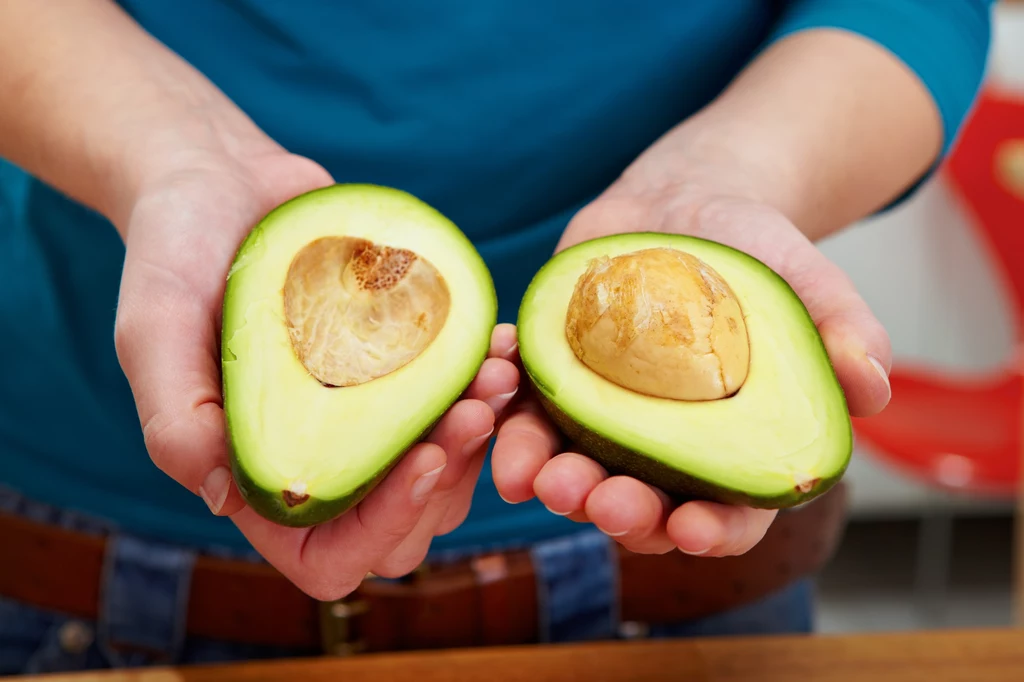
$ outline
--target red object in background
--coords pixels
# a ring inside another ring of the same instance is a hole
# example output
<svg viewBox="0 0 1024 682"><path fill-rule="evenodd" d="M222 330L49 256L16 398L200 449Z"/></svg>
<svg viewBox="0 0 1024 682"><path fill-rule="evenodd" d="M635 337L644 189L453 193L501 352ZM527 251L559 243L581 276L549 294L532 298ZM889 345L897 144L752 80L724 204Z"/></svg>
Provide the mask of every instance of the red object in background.
<svg viewBox="0 0 1024 682"><path fill-rule="evenodd" d="M853 420L856 437L878 458L916 478L941 488L1002 497L1014 497L1020 486L1022 451L1022 413L1024 409L1024 354L1016 354L1000 372L966 378L894 363L891 374L892 400L880 415ZM942 170L948 186L963 206L974 231L984 243L994 270L1002 277L1011 296L1017 346L1024 348L1024 105L1024 97L985 88Z"/></svg>

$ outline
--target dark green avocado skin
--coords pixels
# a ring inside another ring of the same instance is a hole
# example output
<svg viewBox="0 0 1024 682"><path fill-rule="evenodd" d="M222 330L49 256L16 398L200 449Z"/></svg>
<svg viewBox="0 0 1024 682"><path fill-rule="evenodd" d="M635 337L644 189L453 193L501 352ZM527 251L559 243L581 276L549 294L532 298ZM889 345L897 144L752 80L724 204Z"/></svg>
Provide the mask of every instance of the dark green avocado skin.
<svg viewBox="0 0 1024 682"><path fill-rule="evenodd" d="M347 496L332 500L323 500L316 498L309 498L294 506L289 506L281 495L258 487L239 467L233 466L232 471L236 485L247 504L263 517L279 525L298 528L314 526L323 523L343 514L358 504L384 476L377 477Z"/></svg>
<svg viewBox="0 0 1024 682"><path fill-rule="evenodd" d="M798 506L820 496L832 488L843 476L848 465L826 477L819 478L808 490L793 489L784 495L772 496L759 496L720 485L667 466L638 452L606 438L571 419L546 396L542 386L526 370L538 400L552 421L580 454L584 454L602 465L610 474L631 476L666 493L677 504L697 500L710 501L725 504L765 509L782 509Z"/></svg>
<svg viewBox="0 0 1024 682"><path fill-rule="evenodd" d="M241 495L248 505L261 516L279 525L298 528L314 526L332 520L350 510L366 497L386 476L401 459L396 458L389 462L360 486L347 495L333 499L323 499L310 497L293 506L287 503L281 491L271 491L257 485L241 465L237 457L231 457L232 475Z"/></svg>

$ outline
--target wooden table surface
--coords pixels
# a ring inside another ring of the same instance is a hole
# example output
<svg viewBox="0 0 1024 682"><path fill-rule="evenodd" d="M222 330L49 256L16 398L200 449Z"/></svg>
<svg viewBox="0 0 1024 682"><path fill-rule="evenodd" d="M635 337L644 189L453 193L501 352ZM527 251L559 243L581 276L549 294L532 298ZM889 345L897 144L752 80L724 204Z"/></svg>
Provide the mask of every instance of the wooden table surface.
<svg viewBox="0 0 1024 682"><path fill-rule="evenodd" d="M325 658L222 665L51 675L30 678L55 682L257 682L283 680L309 682L360 682L365 681L414 682L466 681L481 682L613 681L682 680L689 682L963 682L1024 682L1024 630L1007 629L876 634L646 641L365 655L352 658Z"/></svg>

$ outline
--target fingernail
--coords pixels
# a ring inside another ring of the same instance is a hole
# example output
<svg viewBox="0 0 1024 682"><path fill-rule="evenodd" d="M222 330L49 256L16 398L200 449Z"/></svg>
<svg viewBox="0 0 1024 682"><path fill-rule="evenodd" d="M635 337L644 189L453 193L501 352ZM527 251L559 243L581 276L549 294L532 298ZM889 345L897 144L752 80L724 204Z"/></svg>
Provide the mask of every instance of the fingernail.
<svg viewBox="0 0 1024 682"><path fill-rule="evenodd" d="M544 505L547 510L551 513L558 516L566 516L571 512L559 512L552 509L546 505Z"/></svg>
<svg viewBox="0 0 1024 682"><path fill-rule="evenodd" d="M517 341L509 349L504 356L506 359L514 355L514 354L518 349L519 345Z"/></svg>
<svg viewBox="0 0 1024 682"><path fill-rule="evenodd" d="M225 467L219 466L209 473L204 480L199 489L200 495L211 511L215 515L219 513L225 502L228 494L231 477L229 470Z"/></svg>
<svg viewBox="0 0 1024 682"><path fill-rule="evenodd" d="M628 530L624 531L622 531L614 533L607 531L603 531L604 533L610 537L619 537L627 534Z"/></svg>
<svg viewBox="0 0 1024 682"><path fill-rule="evenodd" d="M681 548L679 549L684 553L693 556L701 556L708 553L712 548L708 547L698 551L689 551L685 549Z"/></svg>
<svg viewBox="0 0 1024 682"><path fill-rule="evenodd" d="M500 414L502 410L506 407L518 391L518 386L514 390L508 393L495 395L485 401L496 416Z"/></svg>
<svg viewBox="0 0 1024 682"><path fill-rule="evenodd" d="M880 361L875 357L869 354L867 357L885 383L888 393L888 397L891 398L891 387L888 375Z"/></svg>
<svg viewBox="0 0 1024 682"><path fill-rule="evenodd" d="M467 443L464 447L463 452L463 456L470 456L478 450L482 446L483 446L494 432L494 428L493 425L487 433L475 438Z"/></svg>
<svg viewBox="0 0 1024 682"><path fill-rule="evenodd" d="M446 465L443 465L420 476L414 484L412 488L412 497L414 502L419 503L423 501L435 487Z"/></svg>

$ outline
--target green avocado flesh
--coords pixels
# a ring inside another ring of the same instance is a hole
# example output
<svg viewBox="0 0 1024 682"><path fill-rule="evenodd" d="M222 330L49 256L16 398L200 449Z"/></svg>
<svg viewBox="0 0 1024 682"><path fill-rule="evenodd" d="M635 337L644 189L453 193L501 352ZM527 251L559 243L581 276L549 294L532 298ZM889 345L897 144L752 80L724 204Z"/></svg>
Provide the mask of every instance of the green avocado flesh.
<svg viewBox="0 0 1024 682"><path fill-rule="evenodd" d="M241 244L228 276L223 303L222 352L223 397L234 478L245 500L259 515L285 526L310 526L330 520L350 509L370 492L469 386L486 357L497 314L496 294L488 268L466 236L444 216L415 197L398 190L370 185L335 185L291 199L266 215ZM420 344L414 358L360 383L332 383L306 365L294 340L293 310L303 306L306 339L336 352L317 356L333 358L337 367L368 366L387 360L387 353L365 339L388 340L407 334ZM416 273L435 271L442 282L432 291L443 292L448 307L440 315L430 312L415 292L396 294L405 272ZM363 270L341 276L345 250L314 252L308 245L343 242L341 238L415 256L403 259L372 250L363 252ZM310 276L294 279L288 274L301 262ZM307 287L291 299L285 298L290 282ZM393 296L384 308L373 286ZM434 325L429 333L408 330L413 322L423 328ZM392 310L402 310L406 318L394 317Z"/></svg>
<svg viewBox="0 0 1024 682"><path fill-rule="evenodd" d="M589 240L556 254L535 276L522 300L518 323L519 348L523 366L548 414L580 451L604 465L610 473L630 475L661 489L678 501L698 499L763 508L780 508L798 505L825 492L843 476L852 452L852 429L846 401L817 329L801 301L784 280L757 259L723 245L698 238L652 233L632 233ZM732 289L743 313L750 349L747 376L738 391L726 397L706 400L667 399L639 393L605 379L577 358L566 337L566 314L576 283L592 260L652 248L678 249L710 265Z"/></svg>

